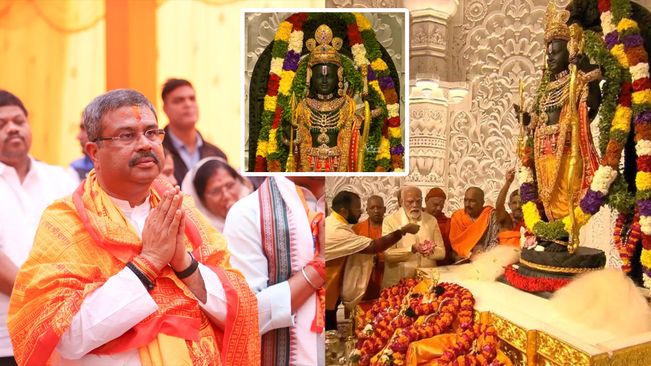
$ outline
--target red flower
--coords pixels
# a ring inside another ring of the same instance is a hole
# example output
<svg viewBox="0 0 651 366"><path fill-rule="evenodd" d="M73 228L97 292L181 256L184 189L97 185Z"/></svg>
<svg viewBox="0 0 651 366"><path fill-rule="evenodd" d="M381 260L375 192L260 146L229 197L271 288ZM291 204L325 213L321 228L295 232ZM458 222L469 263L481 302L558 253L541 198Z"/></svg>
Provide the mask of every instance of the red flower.
<svg viewBox="0 0 651 366"><path fill-rule="evenodd" d="M643 235L642 238L643 249L647 250L651 250L651 236L647 235Z"/></svg>
<svg viewBox="0 0 651 366"><path fill-rule="evenodd" d="M267 87L268 89L267 94L270 96L276 96L278 92L280 77L280 76L275 74L271 74L268 81L268 85Z"/></svg>
<svg viewBox="0 0 651 366"><path fill-rule="evenodd" d="M396 116L397 117L392 117L386 120L389 127L400 127L400 118Z"/></svg>
<svg viewBox="0 0 651 366"><path fill-rule="evenodd" d="M631 106L631 102L632 84L628 82L624 82L621 87L620 92L618 103L619 104L626 107L630 107Z"/></svg>
<svg viewBox="0 0 651 366"><path fill-rule="evenodd" d="M272 126L272 128L278 128L282 113L282 108L278 107L276 110L274 120Z"/></svg>
<svg viewBox="0 0 651 366"><path fill-rule="evenodd" d="M637 165L638 169L644 172L651 172L651 156L646 155L644 156L638 156L637 159Z"/></svg>
<svg viewBox="0 0 651 366"><path fill-rule="evenodd" d="M598 3L598 8L600 13L603 13L610 10L611 6L611 4L610 0L599 0Z"/></svg>
<svg viewBox="0 0 651 366"><path fill-rule="evenodd" d="M358 28L356 23L352 23L348 25L348 32L349 44L351 47L356 44L361 44L362 42L361 36Z"/></svg>
<svg viewBox="0 0 651 366"><path fill-rule="evenodd" d="M555 291L569 283L571 279L543 278L525 276L519 273L511 265L505 268L505 276L508 282L515 287L525 291L534 292L540 292L544 291L551 292Z"/></svg>
<svg viewBox="0 0 651 366"><path fill-rule="evenodd" d="M286 20L291 23L292 23L293 27L293 31L301 31L302 29L303 23L307 20L308 14L306 13L295 13Z"/></svg>
<svg viewBox="0 0 651 366"><path fill-rule="evenodd" d="M266 171L266 158L258 155L257 157L256 155L255 171L258 172L262 172Z"/></svg>
<svg viewBox="0 0 651 366"><path fill-rule="evenodd" d="M633 81L633 90L636 91L641 91L647 89L651 89L651 83L650 78L647 77Z"/></svg>

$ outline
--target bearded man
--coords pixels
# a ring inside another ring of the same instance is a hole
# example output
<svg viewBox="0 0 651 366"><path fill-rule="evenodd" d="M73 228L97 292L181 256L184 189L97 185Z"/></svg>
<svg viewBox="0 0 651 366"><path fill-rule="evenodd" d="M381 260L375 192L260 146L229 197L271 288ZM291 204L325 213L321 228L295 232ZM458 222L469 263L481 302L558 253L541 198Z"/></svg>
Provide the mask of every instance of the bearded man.
<svg viewBox="0 0 651 366"><path fill-rule="evenodd" d="M422 204L422 193L419 187L412 186L402 187L401 194L402 207L386 217L383 223L383 234L389 233L409 223L418 224L421 229L416 234L407 234L399 241L385 252L385 270L382 287L388 287L397 283L401 278L414 276L417 267L436 267L436 261L445 258L445 247L436 218L423 211Z"/></svg>

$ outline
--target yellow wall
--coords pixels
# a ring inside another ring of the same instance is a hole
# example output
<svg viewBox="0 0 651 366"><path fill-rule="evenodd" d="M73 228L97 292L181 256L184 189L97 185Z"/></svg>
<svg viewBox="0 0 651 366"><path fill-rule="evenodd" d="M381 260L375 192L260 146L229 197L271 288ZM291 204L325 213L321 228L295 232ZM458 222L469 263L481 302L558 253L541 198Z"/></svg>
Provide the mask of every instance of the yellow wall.
<svg viewBox="0 0 651 366"><path fill-rule="evenodd" d="M24 1L0 0L0 88L7 89L22 98L29 112L33 135L32 154L37 158L52 164L67 165L82 154L76 136L81 112L91 99L106 91L106 77L105 4L103 0L38 0ZM240 99L242 84L240 66L240 8L283 7L323 7L324 0L297 1L291 0L272 1L194 0L160 0L157 9L157 39L158 45L157 100L153 101L158 106L161 125L167 124L167 120L161 110L160 87L168 77L188 78L195 85L200 111L199 129L207 139L222 148L237 168L240 160Z"/></svg>
<svg viewBox="0 0 651 366"><path fill-rule="evenodd" d="M81 111L92 98L105 90L105 50L104 1L84 1L52 0L13 1L0 0L0 88L7 89L22 99L28 111L33 137L31 152L36 158L51 163L65 165L81 154L81 149L76 139Z"/></svg>

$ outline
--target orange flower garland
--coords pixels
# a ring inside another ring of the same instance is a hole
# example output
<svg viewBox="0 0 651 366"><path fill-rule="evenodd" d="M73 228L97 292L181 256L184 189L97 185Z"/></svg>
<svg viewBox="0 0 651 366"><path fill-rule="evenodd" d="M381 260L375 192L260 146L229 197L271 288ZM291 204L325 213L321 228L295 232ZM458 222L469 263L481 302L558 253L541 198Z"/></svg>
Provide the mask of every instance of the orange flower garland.
<svg viewBox="0 0 651 366"><path fill-rule="evenodd" d="M443 366L477 365L486 366L495 366L502 365L501 361L496 360L499 340L496 329L493 326L481 323L482 324L475 324L472 328L465 331L461 334L451 347L444 350L443 354L437 361L438 365Z"/></svg>
<svg viewBox="0 0 651 366"><path fill-rule="evenodd" d="M470 291L458 285L449 283L441 283L426 294L412 294L403 298L403 304L400 310L396 307L385 308L376 315L371 322L366 323L361 332L353 358L361 365L375 365L402 364L405 358L406 350L411 342L446 332L457 319L461 332L471 329L474 323L473 313L474 309L474 299ZM425 321L416 325L416 320L421 316L426 316ZM400 289L396 288L393 292Z"/></svg>

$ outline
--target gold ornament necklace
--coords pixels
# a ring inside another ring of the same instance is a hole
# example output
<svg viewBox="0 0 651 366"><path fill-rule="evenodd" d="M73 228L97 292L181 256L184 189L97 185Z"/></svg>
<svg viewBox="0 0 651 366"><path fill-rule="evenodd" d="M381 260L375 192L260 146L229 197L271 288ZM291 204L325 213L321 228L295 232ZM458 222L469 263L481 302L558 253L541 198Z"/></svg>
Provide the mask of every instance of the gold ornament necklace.
<svg viewBox="0 0 651 366"><path fill-rule="evenodd" d="M541 104L541 110L546 111L556 110L561 109L564 104L566 103L569 96L569 74L566 70L556 75L556 80L549 82L546 88L546 92Z"/></svg>

